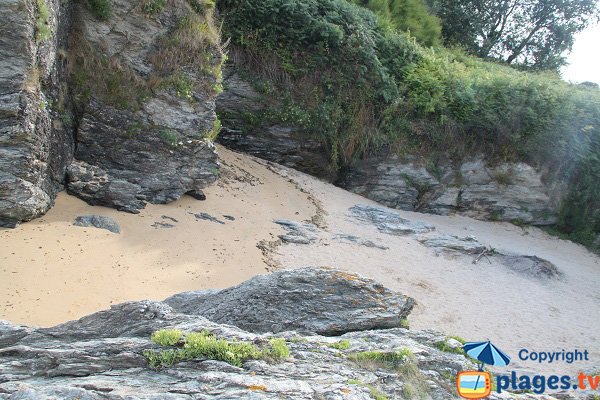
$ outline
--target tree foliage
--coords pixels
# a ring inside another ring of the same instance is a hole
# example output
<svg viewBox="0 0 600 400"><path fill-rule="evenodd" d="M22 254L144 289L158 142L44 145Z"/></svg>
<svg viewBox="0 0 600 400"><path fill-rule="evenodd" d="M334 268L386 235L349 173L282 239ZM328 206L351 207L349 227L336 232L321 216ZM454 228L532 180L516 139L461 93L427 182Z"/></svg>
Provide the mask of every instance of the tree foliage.
<svg viewBox="0 0 600 400"><path fill-rule="evenodd" d="M485 58L491 58L514 64L537 69L549 69L556 70L565 63L565 53L571 49L574 41L574 35L584 29L593 19L598 17L597 0L432 0L432 6L442 21L444 39L447 44L462 46L472 53Z"/></svg>

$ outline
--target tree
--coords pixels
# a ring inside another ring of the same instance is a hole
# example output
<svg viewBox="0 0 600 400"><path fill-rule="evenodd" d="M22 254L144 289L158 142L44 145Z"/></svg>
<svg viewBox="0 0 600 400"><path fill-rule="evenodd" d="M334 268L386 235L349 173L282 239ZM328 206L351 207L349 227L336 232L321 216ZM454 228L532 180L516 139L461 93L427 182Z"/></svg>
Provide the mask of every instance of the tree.
<svg viewBox="0 0 600 400"><path fill-rule="evenodd" d="M442 23L443 36L447 45L459 45L480 57L497 59L508 63L536 69L547 69L556 70L565 63L565 54L572 49L575 34L581 31L593 20L598 18L597 0L432 0L432 6Z"/></svg>

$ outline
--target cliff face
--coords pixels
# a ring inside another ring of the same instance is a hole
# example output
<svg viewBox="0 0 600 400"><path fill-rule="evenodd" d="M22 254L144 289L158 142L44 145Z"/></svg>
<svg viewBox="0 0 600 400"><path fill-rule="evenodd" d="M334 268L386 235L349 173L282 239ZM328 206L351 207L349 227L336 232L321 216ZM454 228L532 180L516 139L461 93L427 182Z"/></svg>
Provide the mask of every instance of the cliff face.
<svg viewBox="0 0 600 400"><path fill-rule="evenodd" d="M225 146L294 168L306 173L329 180L346 189L393 208L445 215L455 213L485 220L504 221L541 225L548 225L556 222L560 194L556 184L547 184L542 172L525 163L513 163L491 164L481 155L456 162L448 162L431 165L414 156L401 158L393 154L375 154L367 159L353 161L338 171L333 171L329 164L329 155L324 145L307 131L297 126L268 121L269 109L278 108L278 103L253 89L251 82L243 78L231 68L225 78L225 91L218 99L217 109L223 120L224 129L218 140Z"/></svg>
<svg viewBox="0 0 600 400"><path fill-rule="evenodd" d="M65 74L65 48L70 19L69 2L62 6L60 0L2 0L0 6L0 226L15 226L18 222L29 220L43 214L52 206L55 195L64 181L66 165L71 161L73 149L72 124Z"/></svg>
<svg viewBox="0 0 600 400"><path fill-rule="evenodd" d="M219 166L212 140L220 128L215 112L215 97L221 89L221 66L224 56L220 44L220 36L212 15L212 8L193 1L144 1L140 2L110 1L108 12L100 13L88 2L62 2L58 0L15 0L0 2L0 55L0 225L13 226L41 215L52 206L56 193L66 185L69 191L92 204L101 204L132 212L144 207L146 202L161 203L173 201L189 191L197 190L217 180Z"/></svg>
<svg viewBox="0 0 600 400"><path fill-rule="evenodd" d="M82 5L77 6L74 27L71 37L72 84L80 114L74 163L68 169L68 190L91 204L109 205L132 213L144 207L145 202L166 203L177 199L188 191L197 190L215 181L218 173L217 155L209 140L216 130L215 98L220 86L220 70L223 56L219 43L219 35L210 11L196 10L185 0L151 6L157 2L112 1L112 15L105 20L98 20Z"/></svg>

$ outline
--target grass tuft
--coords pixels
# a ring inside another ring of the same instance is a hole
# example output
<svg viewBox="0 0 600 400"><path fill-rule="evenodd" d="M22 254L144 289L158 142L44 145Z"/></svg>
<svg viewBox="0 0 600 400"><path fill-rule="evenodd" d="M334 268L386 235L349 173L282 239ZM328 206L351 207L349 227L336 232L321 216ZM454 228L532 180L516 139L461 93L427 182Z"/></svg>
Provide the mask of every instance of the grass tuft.
<svg viewBox="0 0 600 400"><path fill-rule="evenodd" d="M155 15L163 11L168 1L164 0L145 0L142 6L142 9L145 14L150 15Z"/></svg>
<svg viewBox="0 0 600 400"><path fill-rule="evenodd" d="M37 0L37 4L38 14L36 21L35 30L35 34L36 42L40 43L46 41L50 38L52 34L52 30L49 24L49 10L45 0Z"/></svg>
<svg viewBox="0 0 600 400"><path fill-rule="evenodd" d="M176 349L146 350L142 353L147 359L150 366L155 368L169 366L179 362L202 358L223 361L235 366L241 367L245 361L252 359L260 359L278 361L289 357L289 349L284 339L278 338L270 339L268 348L260 349L255 344L219 339L207 331L186 333L182 336L182 332L178 330L162 330L154 333L151 337L154 342L163 346L172 346L176 344L182 346Z"/></svg>
<svg viewBox="0 0 600 400"><path fill-rule="evenodd" d="M351 346L350 341L346 339L344 339L334 343L328 344L328 348L329 347L339 350L346 350L350 348Z"/></svg>
<svg viewBox="0 0 600 400"><path fill-rule="evenodd" d="M182 331L175 329L165 329L154 332L151 336L151 340L155 343L161 346L174 346L179 342L182 337Z"/></svg>

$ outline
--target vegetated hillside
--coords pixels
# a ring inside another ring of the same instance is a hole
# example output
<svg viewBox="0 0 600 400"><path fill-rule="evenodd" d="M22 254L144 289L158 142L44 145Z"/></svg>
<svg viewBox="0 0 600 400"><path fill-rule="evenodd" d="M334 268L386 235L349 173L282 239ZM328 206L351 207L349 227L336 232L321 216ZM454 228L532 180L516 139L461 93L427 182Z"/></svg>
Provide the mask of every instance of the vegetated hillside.
<svg viewBox="0 0 600 400"><path fill-rule="evenodd" d="M327 145L333 167L340 168L354 158L367 156L385 147L402 155L415 154L426 157L433 162L441 158L456 160L481 152L491 161L524 161L548 171L548 179L567 182L560 213L559 229L578 241L591 245L600 229L600 189L593 183L600 181L600 91L593 88L571 85L550 74L523 73L508 67L479 60L456 50L423 47L411 36L398 30L369 10L343 0L223 0L219 4L224 23L225 35L232 40L230 50L238 68L251 76L259 89L270 96L282 100L260 117L277 122L292 122L303 127Z"/></svg>

